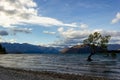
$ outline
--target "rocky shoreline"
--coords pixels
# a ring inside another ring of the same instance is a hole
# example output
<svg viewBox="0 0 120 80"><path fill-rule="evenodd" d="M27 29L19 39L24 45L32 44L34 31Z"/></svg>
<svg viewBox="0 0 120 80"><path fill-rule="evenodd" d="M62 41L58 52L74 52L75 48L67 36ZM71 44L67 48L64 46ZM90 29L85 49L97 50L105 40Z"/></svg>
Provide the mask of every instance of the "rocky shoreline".
<svg viewBox="0 0 120 80"><path fill-rule="evenodd" d="M45 71L40 71L42 72L38 71L40 72L36 71L26 70L18 69L10 68L0 67L0 80L111 80L103 77L88 76L86 75L81 75L67 74L58 73Z"/></svg>

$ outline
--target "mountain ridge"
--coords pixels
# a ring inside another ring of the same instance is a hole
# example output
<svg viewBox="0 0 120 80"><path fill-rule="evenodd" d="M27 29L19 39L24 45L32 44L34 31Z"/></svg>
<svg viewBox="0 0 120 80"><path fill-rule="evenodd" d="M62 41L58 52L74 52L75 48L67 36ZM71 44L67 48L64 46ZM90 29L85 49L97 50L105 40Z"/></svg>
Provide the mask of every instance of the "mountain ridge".
<svg viewBox="0 0 120 80"><path fill-rule="evenodd" d="M90 47L83 45L76 45L74 46L73 46L69 48L65 48L61 50L61 53L90 53ZM108 52L120 52L119 49L120 51L120 44L109 44L108 47ZM96 48L96 51L100 52L101 51L100 48Z"/></svg>
<svg viewBox="0 0 120 80"><path fill-rule="evenodd" d="M60 51L59 52L59 48L55 47L48 47L35 45L26 43L21 43L23 44L17 43L1 43L4 48L5 48L7 53L89 53L90 51L89 47L86 47L85 49L85 45L76 45L72 47L68 48L65 48ZM108 46L108 50L120 50L120 44L109 44Z"/></svg>
<svg viewBox="0 0 120 80"><path fill-rule="evenodd" d="M17 43L1 43L4 48L5 48L7 53L59 53L59 51L53 47L47 47L35 45L30 44L26 43L21 43L23 44Z"/></svg>

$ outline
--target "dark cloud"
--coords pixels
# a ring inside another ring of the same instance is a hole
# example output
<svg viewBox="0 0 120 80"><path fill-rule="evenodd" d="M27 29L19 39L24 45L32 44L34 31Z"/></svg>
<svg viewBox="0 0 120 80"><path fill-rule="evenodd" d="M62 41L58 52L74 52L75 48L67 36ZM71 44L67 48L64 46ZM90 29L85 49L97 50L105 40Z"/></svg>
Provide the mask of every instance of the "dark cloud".
<svg viewBox="0 0 120 80"><path fill-rule="evenodd" d="M18 1L16 0L6 0L8 1L12 3L14 3Z"/></svg>
<svg viewBox="0 0 120 80"><path fill-rule="evenodd" d="M0 36L5 36L9 35L7 31L1 30L0 32Z"/></svg>
<svg viewBox="0 0 120 80"><path fill-rule="evenodd" d="M12 30L14 34L19 33L31 33L32 29L30 28L13 28L10 30Z"/></svg>
<svg viewBox="0 0 120 80"><path fill-rule="evenodd" d="M111 35L111 37L120 37L120 31L104 31L104 30L100 32L104 35Z"/></svg>
<svg viewBox="0 0 120 80"><path fill-rule="evenodd" d="M0 11L3 12L8 15L13 15L17 13L17 11L15 10L7 10L3 8L5 7L1 6L0 7Z"/></svg>

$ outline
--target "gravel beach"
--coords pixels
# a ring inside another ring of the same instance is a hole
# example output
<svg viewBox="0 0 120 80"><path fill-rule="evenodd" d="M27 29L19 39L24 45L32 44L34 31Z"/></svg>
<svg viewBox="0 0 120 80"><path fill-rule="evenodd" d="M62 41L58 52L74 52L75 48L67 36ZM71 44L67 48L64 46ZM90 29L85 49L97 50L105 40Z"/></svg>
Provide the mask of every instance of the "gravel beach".
<svg viewBox="0 0 120 80"><path fill-rule="evenodd" d="M45 71L43 72L29 71L17 69L8 68L0 67L0 80L110 80L105 78L99 77L88 76L86 75L87 76L83 75L85 76L77 75L67 74L63 74L51 72L47 72Z"/></svg>

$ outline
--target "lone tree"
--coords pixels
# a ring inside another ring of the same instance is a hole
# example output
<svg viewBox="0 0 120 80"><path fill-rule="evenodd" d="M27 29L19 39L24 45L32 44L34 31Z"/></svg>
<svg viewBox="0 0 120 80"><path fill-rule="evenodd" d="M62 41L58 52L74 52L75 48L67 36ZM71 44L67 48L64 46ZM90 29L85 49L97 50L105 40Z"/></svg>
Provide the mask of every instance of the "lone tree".
<svg viewBox="0 0 120 80"><path fill-rule="evenodd" d="M90 47L91 52L90 55L89 55L87 60L90 61L92 61L91 56L92 58L92 54L93 55L97 52L97 48L99 48L103 51L106 52L107 50L107 45L111 37L110 35L103 36L98 32L94 32L94 33L89 35L88 38L83 41L84 44Z"/></svg>

